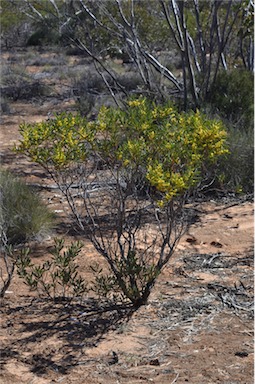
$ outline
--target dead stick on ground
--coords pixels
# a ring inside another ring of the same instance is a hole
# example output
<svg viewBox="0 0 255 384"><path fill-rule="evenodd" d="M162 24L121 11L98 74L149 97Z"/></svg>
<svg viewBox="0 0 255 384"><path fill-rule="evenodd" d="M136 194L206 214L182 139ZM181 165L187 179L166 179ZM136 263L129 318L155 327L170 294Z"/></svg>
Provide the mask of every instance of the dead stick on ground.
<svg viewBox="0 0 255 384"><path fill-rule="evenodd" d="M179 376L179 374L178 372L175 378L171 383L172 384L176 382Z"/></svg>

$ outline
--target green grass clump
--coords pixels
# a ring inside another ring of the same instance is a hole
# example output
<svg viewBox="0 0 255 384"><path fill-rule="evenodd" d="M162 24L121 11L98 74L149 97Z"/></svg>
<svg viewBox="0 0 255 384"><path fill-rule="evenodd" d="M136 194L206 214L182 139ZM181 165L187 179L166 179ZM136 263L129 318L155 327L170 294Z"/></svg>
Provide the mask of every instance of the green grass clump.
<svg viewBox="0 0 255 384"><path fill-rule="evenodd" d="M8 172L0 170L0 230L2 234L4 233L9 244L18 244L37 237L45 235L52 228L53 222L53 215L41 200L38 194L33 191L23 182Z"/></svg>

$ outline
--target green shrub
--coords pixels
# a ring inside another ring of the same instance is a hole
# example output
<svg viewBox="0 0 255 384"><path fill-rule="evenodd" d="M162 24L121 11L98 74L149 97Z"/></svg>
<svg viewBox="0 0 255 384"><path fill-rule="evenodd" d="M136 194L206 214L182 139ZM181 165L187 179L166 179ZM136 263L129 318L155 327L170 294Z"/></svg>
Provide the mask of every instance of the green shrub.
<svg viewBox="0 0 255 384"><path fill-rule="evenodd" d="M122 75L119 75L117 79L118 79L119 84L128 92L136 90L140 87L141 88L144 84L142 79L138 72L128 72Z"/></svg>
<svg viewBox="0 0 255 384"><path fill-rule="evenodd" d="M228 132L228 136L227 140L230 154L220 159L217 171L217 182L213 185L224 191L252 193L254 186L254 91L254 77L253 73L247 70L234 69L230 71L220 72L211 88L209 98L210 103L206 108L209 115L218 115L223 119Z"/></svg>
<svg viewBox="0 0 255 384"><path fill-rule="evenodd" d="M254 133L251 129L247 131L234 128L229 128L228 133L228 139L229 153L226 157L222 158L219 162L218 174L219 174L220 187L224 190L235 192L253 193L254 189Z"/></svg>
<svg viewBox="0 0 255 384"><path fill-rule="evenodd" d="M57 30L48 26L44 25L45 26L40 27L28 37L26 44L28 46L36 46L49 45L53 45L58 44L60 40L60 36L58 32L55 31Z"/></svg>
<svg viewBox="0 0 255 384"><path fill-rule="evenodd" d="M46 296L55 301L61 300L70 301L76 297L82 296L87 289L84 280L78 274L78 266L74 261L81 251L83 244L79 242L72 243L65 251L64 246L64 239L54 239L55 243L53 248L51 251L52 259L47 261L40 265L33 264L29 255L29 249L27 249L22 252L17 260L17 266L18 274L30 288L32 291L36 291L41 296Z"/></svg>
<svg viewBox="0 0 255 384"><path fill-rule="evenodd" d="M233 69L235 70L220 72L210 91L210 101L214 109L224 118L225 118L232 123L243 129L248 130L253 127L254 119L254 77L253 72L245 70Z"/></svg>
<svg viewBox="0 0 255 384"><path fill-rule="evenodd" d="M0 192L1 204L0 227L1 232L6 234L8 244L15 244L20 243L40 235L46 234L51 229L53 221L53 215L42 202L39 196L34 192L25 184L6 171L0 170Z"/></svg>

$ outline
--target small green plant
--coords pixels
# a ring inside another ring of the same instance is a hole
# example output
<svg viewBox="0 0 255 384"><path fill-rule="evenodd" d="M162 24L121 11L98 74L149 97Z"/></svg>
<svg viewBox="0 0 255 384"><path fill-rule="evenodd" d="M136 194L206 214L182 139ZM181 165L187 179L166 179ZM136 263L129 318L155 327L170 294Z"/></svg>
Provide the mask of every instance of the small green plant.
<svg viewBox="0 0 255 384"><path fill-rule="evenodd" d="M40 296L46 296L52 300L57 301L61 300L70 301L76 297L81 297L87 290L85 282L78 273L78 265L74 263L81 250L83 245L81 242L74 242L64 251L64 239L55 239L55 245L51 252L52 259L47 261L40 265L33 264L29 255L30 251L29 249L24 249L17 261L17 270L19 275L29 287L33 291L37 291Z"/></svg>
<svg viewBox="0 0 255 384"><path fill-rule="evenodd" d="M99 263L95 263L95 264L90 266L90 268L94 275L94 281L92 285L91 290L96 293L96 294L99 298L112 299L119 299L121 295L120 289L117 282L116 278L110 271L106 272L103 272L103 270Z"/></svg>

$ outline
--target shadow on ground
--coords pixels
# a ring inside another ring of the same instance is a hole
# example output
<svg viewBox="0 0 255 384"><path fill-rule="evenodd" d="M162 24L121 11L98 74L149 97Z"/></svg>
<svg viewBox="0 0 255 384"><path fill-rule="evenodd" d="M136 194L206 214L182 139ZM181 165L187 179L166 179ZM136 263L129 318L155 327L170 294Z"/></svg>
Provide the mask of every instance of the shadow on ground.
<svg viewBox="0 0 255 384"><path fill-rule="evenodd" d="M10 320L4 327L8 327L11 333L12 327L19 328L19 332L20 338L0 349L1 361L3 367L12 357L31 366L31 371L39 375L47 373L49 369L60 373L65 374L79 362L79 356L81 356L83 349L94 347L100 342L109 331L115 330L130 319L134 311L133 307L129 305L120 305L102 304L93 299L89 300L83 304L76 303L65 305L62 303L53 303L49 301L36 299L31 302L22 306L7 309ZM46 339L52 347L47 350L40 349ZM59 350L58 341L61 341L61 351ZM30 352L29 357L25 357L26 352ZM56 358L60 351L61 359Z"/></svg>

